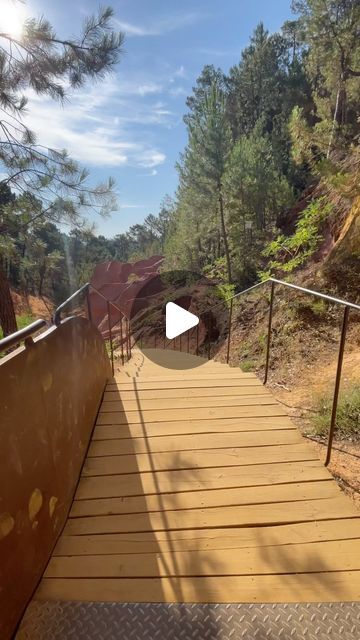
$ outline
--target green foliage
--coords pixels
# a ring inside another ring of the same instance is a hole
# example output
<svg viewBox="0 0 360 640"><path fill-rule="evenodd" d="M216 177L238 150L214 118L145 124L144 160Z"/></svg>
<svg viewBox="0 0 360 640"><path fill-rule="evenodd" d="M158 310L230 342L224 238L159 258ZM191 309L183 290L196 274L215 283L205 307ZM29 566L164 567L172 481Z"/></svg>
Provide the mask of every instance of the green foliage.
<svg viewBox="0 0 360 640"><path fill-rule="evenodd" d="M16 315L16 318L18 330L23 329L36 320L36 318L30 314L23 314L19 315ZM0 339L4 338L3 337L3 332L1 326L0 328Z"/></svg>
<svg viewBox="0 0 360 640"><path fill-rule="evenodd" d="M329 217L332 212L332 205L326 202L325 198L322 197L310 203L307 208L303 211L296 225L296 232L291 236L280 235L267 246L263 253L266 257L270 258L268 266L268 273L273 274L279 272L283 274L291 273L295 269L302 265L316 250L322 237L320 231L322 223Z"/></svg>
<svg viewBox="0 0 360 640"><path fill-rule="evenodd" d="M337 410L336 427L335 435L339 438L360 437L360 384L354 384L351 388L343 393L340 397ZM331 417L332 405L332 396L328 395L318 400L316 408L318 412L313 419L313 424L315 435L325 436L328 434Z"/></svg>
<svg viewBox="0 0 360 640"><path fill-rule="evenodd" d="M251 360L249 359L248 359L241 361L240 366L240 367L243 372L250 372L254 371L256 367L255 363Z"/></svg>

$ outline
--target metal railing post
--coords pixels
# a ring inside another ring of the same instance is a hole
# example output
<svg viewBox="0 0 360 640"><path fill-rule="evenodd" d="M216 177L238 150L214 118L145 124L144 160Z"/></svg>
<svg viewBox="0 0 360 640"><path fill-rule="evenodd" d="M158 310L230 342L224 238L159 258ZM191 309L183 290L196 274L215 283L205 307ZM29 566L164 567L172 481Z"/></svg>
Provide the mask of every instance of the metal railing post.
<svg viewBox="0 0 360 640"><path fill-rule="evenodd" d="M90 287L88 286L86 290L87 311L87 313L89 322L93 323L92 322L92 314L91 310L90 293Z"/></svg>
<svg viewBox="0 0 360 640"><path fill-rule="evenodd" d="M111 324L110 307L110 303L108 300L107 302L108 323L110 345L111 355L112 375L114 375L114 355L113 346L112 329Z"/></svg>
<svg viewBox="0 0 360 640"><path fill-rule="evenodd" d="M228 325L228 335L227 354L227 364L229 364L230 353L231 335L232 320L233 304L233 299L231 299L230 304L229 314Z"/></svg>
<svg viewBox="0 0 360 640"><path fill-rule="evenodd" d="M208 329L208 360L212 359L211 358L211 349L210 334L211 326L210 319L210 315L208 321L208 326L207 331Z"/></svg>
<svg viewBox="0 0 360 640"><path fill-rule="evenodd" d="M128 330L129 348L129 358L130 360L132 356L132 352L131 335L131 322L129 318L128 320Z"/></svg>
<svg viewBox="0 0 360 640"><path fill-rule="evenodd" d="M337 409L340 386L344 352L345 346L349 314L350 309L346 306L344 310L341 335L340 341L336 376L331 418L328 441L327 454L325 462L325 467L329 464L331 457L332 444L333 440L336 423Z"/></svg>
<svg viewBox="0 0 360 640"><path fill-rule="evenodd" d="M275 284L273 281L271 284L270 309L269 307L268 331L267 341L266 360L264 380L263 384L266 384L268 379L269 362L270 358L271 335L272 325L273 308L274 294Z"/></svg>
<svg viewBox="0 0 360 640"><path fill-rule="evenodd" d="M123 334L123 326L122 324L123 316L121 312L120 319L120 333L121 351L121 355L122 365L124 365L124 353Z"/></svg>

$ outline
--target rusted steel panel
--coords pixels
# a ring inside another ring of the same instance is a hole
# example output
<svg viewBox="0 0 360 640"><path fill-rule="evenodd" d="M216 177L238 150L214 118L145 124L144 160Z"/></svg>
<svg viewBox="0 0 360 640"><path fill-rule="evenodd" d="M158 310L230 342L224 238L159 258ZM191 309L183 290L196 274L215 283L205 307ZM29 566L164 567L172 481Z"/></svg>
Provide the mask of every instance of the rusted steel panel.
<svg viewBox="0 0 360 640"><path fill-rule="evenodd" d="M138 311L151 307L151 298L164 288L157 276L164 260L163 256L153 256L153 257L132 263L123 263L118 261L104 262L96 266L90 283L103 294L107 300L113 301L127 317L132 318ZM94 322L104 336L108 335L106 300L102 299L94 290L90 290L90 298ZM112 307L111 312L111 323L114 327L119 321L119 313ZM138 295L141 290L142 298ZM148 282L148 289L145 288Z"/></svg>
<svg viewBox="0 0 360 640"><path fill-rule="evenodd" d="M107 378L111 376L110 364L99 332L84 318L71 318L58 327L53 327L37 338L32 346L19 349L3 359L0 364L0 610L0 638L4 640L10 637L45 567L55 542L64 524L76 486Z"/></svg>

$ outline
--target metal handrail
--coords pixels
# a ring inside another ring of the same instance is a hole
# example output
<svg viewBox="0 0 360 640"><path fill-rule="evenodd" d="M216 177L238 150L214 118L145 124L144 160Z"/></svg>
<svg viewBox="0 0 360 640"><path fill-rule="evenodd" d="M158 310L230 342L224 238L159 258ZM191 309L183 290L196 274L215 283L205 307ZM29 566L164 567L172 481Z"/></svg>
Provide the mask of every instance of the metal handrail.
<svg viewBox="0 0 360 640"><path fill-rule="evenodd" d="M258 284L229 298L230 303L229 320L228 346L227 353L227 363L229 359L231 336L231 328L233 305L233 300L250 291L262 285L266 285L271 284L271 289L269 309L268 330L267 339L264 384L266 384L268 378L271 344L272 322L275 291L275 285L283 286L327 301L344 307L344 311L340 339L334 391L326 457L325 466L328 466L331 458L331 453L336 421L338 403L344 353L349 316L350 309L360 311L360 305L306 288L273 278L270 278Z"/></svg>
<svg viewBox="0 0 360 640"><path fill-rule="evenodd" d="M107 306L107 310L108 326L110 346L112 371L114 375L114 356L113 335L111 323L110 307L111 306L119 312L120 330L121 338L120 340L122 364L124 364L125 357L124 352L124 345L122 325L123 318L126 322L126 335L125 339L126 343L126 351L127 359L131 358L131 348L130 325L130 321L118 305L106 298L95 286L88 282L66 299L55 311L53 320L55 325L58 326L61 322L61 315L64 309L73 301L84 293L86 295L88 318L91 323L92 321L92 315L90 297L90 290L92 290L106 302Z"/></svg>
<svg viewBox="0 0 360 640"><path fill-rule="evenodd" d="M65 300L65 301L58 306L54 313L53 320L54 323L57 327L61 322L61 314L64 309L73 301L78 297L84 292L88 293L90 283L86 283Z"/></svg>
<svg viewBox="0 0 360 640"><path fill-rule="evenodd" d="M25 340L26 347L33 343L32 335L38 332L42 328L47 325L46 319L38 319L29 325L5 337L0 340L0 352L7 350Z"/></svg>
<svg viewBox="0 0 360 640"><path fill-rule="evenodd" d="M229 364L231 343L231 331L234 300L261 287L271 284L266 351L266 358L264 378L264 384L267 384L269 371L271 346L272 324L275 294L275 286L277 285L292 289L304 294L310 295L344 307L344 311L341 331L333 400L325 466L329 464L331 456L332 445L335 428L343 361L350 310L360 311L360 305L310 289L271 277L233 295L225 300L229 305L228 327L229 325L227 349L227 362ZM224 302L219 302L205 312L199 315L201 316L208 313L222 304ZM196 352L198 355L198 341L199 325L197 325L196 344ZM211 356L210 333L209 332L208 351L209 360ZM188 336L188 350L189 348L189 334ZM180 340L180 351L181 349L181 338Z"/></svg>

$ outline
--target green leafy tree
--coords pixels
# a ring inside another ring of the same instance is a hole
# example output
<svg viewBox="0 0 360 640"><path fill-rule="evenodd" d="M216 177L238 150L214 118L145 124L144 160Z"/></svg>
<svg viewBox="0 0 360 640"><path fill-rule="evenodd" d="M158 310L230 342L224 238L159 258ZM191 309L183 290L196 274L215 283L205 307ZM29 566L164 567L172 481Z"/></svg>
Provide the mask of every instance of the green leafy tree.
<svg viewBox="0 0 360 640"><path fill-rule="evenodd" d="M285 208L289 208L294 199L293 192L285 176L281 175L277 168L274 160L272 147L268 136L263 136L256 127L250 135L241 137L235 145L229 158L223 181L226 195L226 207L229 213L229 225L232 250L238 279L245 285L255 277L263 244L266 239L275 229L278 216Z"/></svg>
<svg viewBox="0 0 360 640"><path fill-rule="evenodd" d="M293 0L293 9L299 16L304 42L308 49L306 66L314 87L314 93L318 116L322 122L322 130L327 139L327 156L330 157L335 144L339 142L342 134L355 135L358 131L357 121L360 92L360 6L359 0Z"/></svg>
<svg viewBox="0 0 360 640"><path fill-rule="evenodd" d="M214 83L204 97L202 108L198 107L198 111L189 125L189 143L179 167L180 179L180 189L190 194L195 194L195 198L203 204L204 198L213 212L214 217L218 216L226 261L228 282L232 282L231 257L229 247L224 205L224 193L222 179L227 161L232 147L232 138L231 131L226 114L226 97L221 87Z"/></svg>

